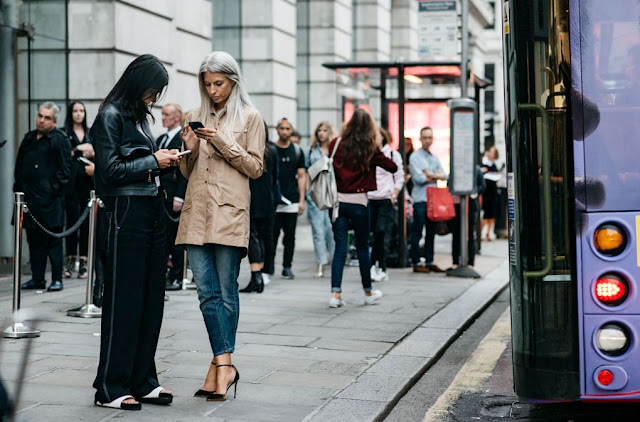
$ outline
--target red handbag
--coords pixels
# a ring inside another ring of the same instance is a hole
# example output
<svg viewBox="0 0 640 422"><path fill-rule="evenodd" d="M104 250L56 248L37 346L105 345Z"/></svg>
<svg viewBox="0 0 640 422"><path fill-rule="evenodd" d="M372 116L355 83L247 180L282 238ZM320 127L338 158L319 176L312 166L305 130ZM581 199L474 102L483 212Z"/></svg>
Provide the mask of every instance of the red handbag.
<svg viewBox="0 0 640 422"><path fill-rule="evenodd" d="M432 221L438 222L450 220L455 217L455 211L453 199L447 188L427 187L427 217Z"/></svg>

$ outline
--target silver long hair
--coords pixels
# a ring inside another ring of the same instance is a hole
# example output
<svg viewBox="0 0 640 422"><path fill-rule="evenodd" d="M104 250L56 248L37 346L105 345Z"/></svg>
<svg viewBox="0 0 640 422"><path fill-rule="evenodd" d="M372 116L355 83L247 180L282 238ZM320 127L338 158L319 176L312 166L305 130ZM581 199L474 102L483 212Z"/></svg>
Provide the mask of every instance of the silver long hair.
<svg viewBox="0 0 640 422"><path fill-rule="evenodd" d="M227 117L224 122L223 127L220 128L225 135L232 137L234 128L236 124L244 125L244 120L243 105L255 110L254 106L244 87L244 80L241 71L237 62L230 54L222 51L214 51L205 57L200 66L198 78L201 98L200 117L200 121L205 121L211 114L214 108L213 103L210 98L204 85L204 74L208 72L224 74L226 77L235 82L226 104L226 111Z"/></svg>

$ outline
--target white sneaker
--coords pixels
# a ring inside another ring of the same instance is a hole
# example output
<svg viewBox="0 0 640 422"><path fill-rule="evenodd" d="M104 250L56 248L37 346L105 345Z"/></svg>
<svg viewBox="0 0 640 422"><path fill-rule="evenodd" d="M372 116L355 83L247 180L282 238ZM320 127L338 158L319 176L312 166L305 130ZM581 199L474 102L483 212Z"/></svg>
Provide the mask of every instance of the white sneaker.
<svg viewBox="0 0 640 422"><path fill-rule="evenodd" d="M382 292L379 290L373 290L371 291L372 295L370 296L366 296L365 294L365 305L370 305L377 301L378 300L383 296Z"/></svg>
<svg viewBox="0 0 640 422"><path fill-rule="evenodd" d="M265 273L262 273L262 277L264 285L266 286L267 285L271 282L269 274Z"/></svg>
<svg viewBox="0 0 640 422"><path fill-rule="evenodd" d="M330 299L329 306L331 308L337 308L341 307L345 305L345 303L343 300L333 297Z"/></svg>
<svg viewBox="0 0 640 422"><path fill-rule="evenodd" d="M378 275L378 280L376 281L384 282L389 280L389 276L388 275L385 271L381 270L379 270Z"/></svg>
<svg viewBox="0 0 640 422"><path fill-rule="evenodd" d="M375 265L371 267L370 272L370 276L372 281L375 282L379 281L379 270Z"/></svg>

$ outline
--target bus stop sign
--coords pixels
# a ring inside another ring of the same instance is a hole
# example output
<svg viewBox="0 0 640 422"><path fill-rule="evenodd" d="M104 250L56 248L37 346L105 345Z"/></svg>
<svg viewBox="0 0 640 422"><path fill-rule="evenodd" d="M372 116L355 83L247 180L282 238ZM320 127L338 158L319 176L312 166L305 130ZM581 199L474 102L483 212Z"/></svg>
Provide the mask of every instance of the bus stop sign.
<svg viewBox="0 0 640 422"><path fill-rule="evenodd" d="M450 148L451 154L449 184L449 189L452 195L470 195L476 193L475 172L475 167L478 159L477 155L478 135L477 125L478 121L478 109L477 104L474 100L466 98L448 100L448 105L450 109L451 130L450 139Z"/></svg>

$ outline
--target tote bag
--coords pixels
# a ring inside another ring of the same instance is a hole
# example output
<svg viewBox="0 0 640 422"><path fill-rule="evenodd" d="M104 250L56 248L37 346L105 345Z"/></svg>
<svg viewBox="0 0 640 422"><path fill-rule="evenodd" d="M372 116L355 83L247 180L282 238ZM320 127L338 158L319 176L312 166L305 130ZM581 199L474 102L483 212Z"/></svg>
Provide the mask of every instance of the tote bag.
<svg viewBox="0 0 640 422"><path fill-rule="evenodd" d="M427 187L427 217L431 220L437 222L450 220L455 217L455 210L452 197L447 188Z"/></svg>
<svg viewBox="0 0 640 422"><path fill-rule="evenodd" d="M337 187L333 165L333 158L338 148L341 138L338 138L330 158L324 155L311 166L309 167L308 172L310 183L309 191L311 198L318 208L322 210L327 209L333 209L332 221L335 221L334 216L337 216L338 200L338 194Z"/></svg>

